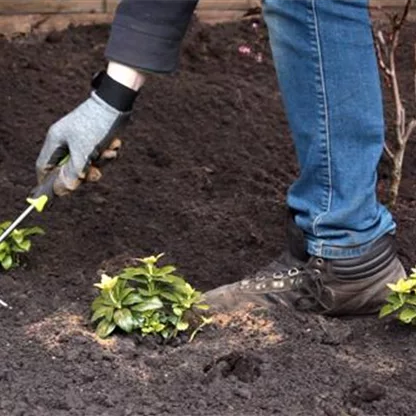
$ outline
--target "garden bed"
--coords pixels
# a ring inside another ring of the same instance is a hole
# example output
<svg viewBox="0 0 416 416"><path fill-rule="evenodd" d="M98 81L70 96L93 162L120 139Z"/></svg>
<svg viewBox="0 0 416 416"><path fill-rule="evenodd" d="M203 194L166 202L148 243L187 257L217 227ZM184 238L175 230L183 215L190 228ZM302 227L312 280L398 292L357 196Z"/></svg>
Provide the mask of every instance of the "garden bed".
<svg viewBox="0 0 416 416"><path fill-rule="evenodd" d="M334 319L291 312L279 307L273 314L256 309L216 317L215 324L192 342L170 347L118 335L105 342L97 339L89 322L89 306L96 293L93 287L100 269L121 265L125 258L166 252L166 261L176 264L183 275L201 291L246 277L275 258L284 245L285 192L298 171L276 82L264 28L256 32L248 21L211 27L194 23L184 45L180 72L172 76L156 77L143 91L137 103L133 120L126 133L122 159L107 168L102 182L96 185L86 185L70 198L59 200L42 215L33 216L24 225L42 225L48 234L37 238L24 267L0 276L0 297L14 308L0 308L0 416L99 416L179 415L241 416L274 415L297 416L408 416L416 414L416 331L373 317L351 319ZM8 42L0 39L0 209L2 220L14 218L25 206L25 198L35 181L34 164L48 126L83 100L89 90L88 79L104 65L103 53L108 33L107 25L66 30L43 38L27 37ZM399 226L400 256L408 270L415 264L415 202L416 140L408 146L402 190L395 213ZM400 49L399 64L407 103L413 104L413 43L416 38L416 25L404 28L404 47ZM239 53L239 46L247 44L263 55L261 59ZM391 127L395 111L390 96L386 91L386 116ZM381 168L380 190L385 187L385 167Z"/></svg>

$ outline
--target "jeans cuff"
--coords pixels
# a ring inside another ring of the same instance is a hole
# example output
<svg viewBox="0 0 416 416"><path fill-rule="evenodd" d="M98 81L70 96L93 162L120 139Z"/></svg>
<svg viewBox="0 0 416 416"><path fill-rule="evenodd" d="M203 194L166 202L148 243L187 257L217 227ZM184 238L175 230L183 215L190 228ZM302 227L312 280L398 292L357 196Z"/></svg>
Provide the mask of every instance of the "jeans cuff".
<svg viewBox="0 0 416 416"><path fill-rule="evenodd" d="M358 257L367 252L374 243L385 234L383 234L374 239L369 242L362 244L354 246L346 246L344 247L331 245L327 243L327 241L319 239L311 240L306 237L307 250L309 254L314 256L321 257L325 259L342 259L349 258ZM387 234L395 235L395 230L392 231Z"/></svg>

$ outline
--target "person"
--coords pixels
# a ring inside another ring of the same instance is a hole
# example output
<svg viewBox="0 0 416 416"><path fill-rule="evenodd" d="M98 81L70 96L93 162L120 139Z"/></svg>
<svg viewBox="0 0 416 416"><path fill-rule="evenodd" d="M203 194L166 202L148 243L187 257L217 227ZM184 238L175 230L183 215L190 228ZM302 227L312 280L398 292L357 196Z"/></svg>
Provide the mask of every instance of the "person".
<svg viewBox="0 0 416 416"><path fill-rule="evenodd" d="M250 278L214 289L205 294L208 303L230 310L244 302L256 302L271 306L277 302L303 310L332 315L355 315L375 313L385 300L386 284L406 276L395 247L396 225L391 214L376 198L377 166L383 151L384 125L381 87L371 28L368 0L263 0L263 14L268 30L276 72L300 167L300 175L288 190L287 250L277 260ZM146 79L146 73L170 73L176 69L182 40L197 4L197 0L122 0L117 8L105 54L109 63L107 69L94 79L91 95L85 102L51 126L37 161L38 181L42 181L68 151L71 159L61 169L54 185L55 193L62 195L75 190L106 152L113 158L117 149L110 144L130 116L136 98Z"/></svg>

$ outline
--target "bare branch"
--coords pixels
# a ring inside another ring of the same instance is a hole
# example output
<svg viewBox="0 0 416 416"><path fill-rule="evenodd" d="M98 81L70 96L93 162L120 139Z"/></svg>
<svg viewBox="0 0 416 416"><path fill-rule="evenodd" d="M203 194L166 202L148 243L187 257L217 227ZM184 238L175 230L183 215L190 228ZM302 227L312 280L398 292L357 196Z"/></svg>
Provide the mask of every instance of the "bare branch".
<svg viewBox="0 0 416 416"><path fill-rule="evenodd" d="M386 48L385 43L384 44L381 42L385 42L383 36L381 31L379 31L377 36L374 37L374 41L376 49L376 54L379 65L384 74L385 75L389 78L390 78L392 74L390 70L391 69L387 67L381 48L382 45ZM380 33L381 35L382 40L380 40L379 35ZM416 83L416 79L415 77L415 81Z"/></svg>
<svg viewBox="0 0 416 416"><path fill-rule="evenodd" d="M411 136L416 127L416 119L412 119L407 126L407 127L406 131L403 137L404 144L405 146L407 142Z"/></svg>
<svg viewBox="0 0 416 416"><path fill-rule="evenodd" d="M407 19L413 0L407 0L405 7L404 7L402 15L398 23L397 24L399 29L401 28Z"/></svg>
<svg viewBox="0 0 416 416"><path fill-rule="evenodd" d="M387 143L384 144L384 149L385 153L389 159L390 161L394 161L394 154L390 148L389 147Z"/></svg>
<svg viewBox="0 0 416 416"><path fill-rule="evenodd" d="M404 8L401 14L396 13L389 16L390 25L387 40L381 30L374 36L377 59L382 72L389 82L389 87L391 88L395 105L396 113L395 127L396 131L395 137L397 145L391 148L385 142L384 147L385 153L392 163L391 180L389 191L389 199L388 204L391 208L396 202L402 175L402 168L406 146L407 143L416 128L416 118L412 119L408 124L406 121L406 110L403 103L396 68L396 52L399 45L400 35L401 30L408 16L413 0L407 0ZM415 46L415 58L414 91L416 101L416 44Z"/></svg>

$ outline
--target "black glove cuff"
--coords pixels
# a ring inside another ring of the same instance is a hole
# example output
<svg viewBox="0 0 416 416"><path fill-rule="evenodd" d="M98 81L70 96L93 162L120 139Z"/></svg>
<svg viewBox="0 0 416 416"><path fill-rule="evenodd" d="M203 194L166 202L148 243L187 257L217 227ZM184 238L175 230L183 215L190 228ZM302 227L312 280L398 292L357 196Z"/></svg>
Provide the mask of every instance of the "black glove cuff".
<svg viewBox="0 0 416 416"><path fill-rule="evenodd" d="M104 71L102 71L94 76L92 82L92 87L98 96L108 104L114 108L121 112L127 112L131 111L135 100L139 92L131 89L114 80Z"/></svg>

